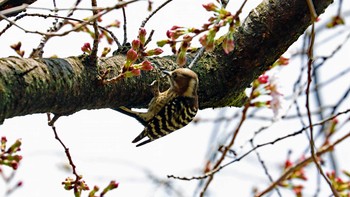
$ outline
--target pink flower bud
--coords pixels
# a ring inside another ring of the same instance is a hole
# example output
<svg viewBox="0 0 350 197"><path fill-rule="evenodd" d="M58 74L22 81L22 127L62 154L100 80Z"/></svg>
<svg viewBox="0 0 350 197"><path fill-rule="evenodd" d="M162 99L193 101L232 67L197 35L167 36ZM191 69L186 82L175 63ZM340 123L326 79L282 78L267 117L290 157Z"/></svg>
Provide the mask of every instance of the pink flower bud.
<svg viewBox="0 0 350 197"><path fill-rule="evenodd" d="M140 28L139 32L139 36L145 36L147 33L145 28Z"/></svg>
<svg viewBox="0 0 350 197"><path fill-rule="evenodd" d="M227 54L234 50L234 41L232 35L233 34L228 33L230 34L226 37L225 37L222 45L225 52Z"/></svg>
<svg viewBox="0 0 350 197"><path fill-rule="evenodd" d="M133 76L139 76L141 73L140 69L132 69L131 72Z"/></svg>
<svg viewBox="0 0 350 197"><path fill-rule="evenodd" d="M109 185L111 188L112 189L114 189L118 187L119 185L120 184L115 181L111 181Z"/></svg>
<svg viewBox="0 0 350 197"><path fill-rule="evenodd" d="M190 35L187 35L183 36L183 41L186 42L191 42L192 41L192 37Z"/></svg>
<svg viewBox="0 0 350 197"><path fill-rule="evenodd" d="M213 3L209 3L207 4L203 4L202 6L208 11L215 11L213 12L217 11L218 7Z"/></svg>
<svg viewBox="0 0 350 197"><path fill-rule="evenodd" d="M189 32L196 34L202 33L201 32L201 30L196 28L189 28L188 31Z"/></svg>
<svg viewBox="0 0 350 197"><path fill-rule="evenodd" d="M282 66L287 65L289 64L289 58L286 58L282 56L277 60L278 65L284 65Z"/></svg>
<svg viewBox="0 0 350 197"><path fill-rule="evenodd" d="M142 62L142 65L141 70L143 70L148 71L153 69L152 63L150 61L146 60Z"/></svg>
<svg viewBox="0 0 350 197"><path fill-rule="evenodd" d="M204 48L207 44L207 35L206 34L202 36L199 38L200 45L201 44Z"/></svg>
<svg viewBox="0 0 350 197"><path fill-rule="evenodd" d="M174 33L172 31L168 30L167 29L166 35L168 38L172 38Z"/></svg>
<svg viewBox="0 0 350 197"><path fill-rule="evenodd" d="M127 53L127 60L131 62L133 62L137 60L138 56L137 52L133 49L130 49Z"/></svg>
<svg viewBox="0 0 350 197"><path fill-rule="evenodd" d="M163 52L163 50L159 48L155 48L157 49L154 49L146 51L146 55L148 56L159 55Z"/></svg>
<svg viewBox="0 0 350 197"><path fill-rule="evenodd" d="M18 162L14 161L11 162L11 167L15 170L17 170L19 165Z"/></svg>
<svg viewBox="0 0 350 197"><path fill-rule="evenodd" d="M146 36L147 33L145 29L144 28L140 28L139 32L139 36L138 37L142 45L143 44L144 45L145 44Z"/></svg>
<svg viewBox="0 0 350 197"><path fill-rule="evenodd" d="M132 48L136 51L138 51L141 43L140 40L136 39L132 41Z"/></svg>
<svg viewBox="0 0 350 197"><path fill-rule="evenodd" d="M262 76L261 74L258 78L258 80L260 84L264 84L268 83L268 80L269 76L264 74Z"/></svg>
<svg viewBox="0 0 350 197"><path fill-rule="evenodd" d="M156 48L154 49L155 51L155 55L159 55L164 52L163 51L161 48L160 48Z"/></svg>
<svg viewBox="0 0 350 197"><path fill-rule="evenodd" d="M111 36L107 35L106 36L106 37L108 44L112 45L114 40L113 39Z"/></svg>
<svg viewBox="0 0 350 197"><path fill-rule="evenodd" d="M113 21L110 25L107 26L110 27L115 27L119 28L120 26L120 21L118 20Z"/></svg>
<svg viewBox="0 0 350 197"><path fill-rule="evenodd" d="M333 169L331 172L327 172L326 175L328 178L332 180L333 179L335 179L335 172Z"/></svg>
<svg viewBox="0 0 350 197"><path fill-rule="evenodd" d="M285 162L285 164L284 168L287 169L291 167L292 166L293 166L292 160L291 162L288 158Z"/></svg>
<svg viewBox="0 0 350 197"><path fill-rule="evenodd" d="M19 187L23 185L23 183L24 182L20 181L17 183L17 187Z"/></svg>
<svg viewBox="0 0 350 197"><path fill-rule="evenodd" d="M15 155L13 158L14 160L18 162L22 160L23 157L20 155Z"/></svg>
<svg viewBox="0 0 350 197"><path fill-rule="evenodd" d="M81 48L82 51L88 53L92 52L91 51L91 48L90 43L84 43L84 44Z"/></svg>
<svg viewBox="0 0 350 197"><path fill-rule="evenodd" d="M174 25L170 30L175 30L180 28L184 28L183 27Z"/></svg>

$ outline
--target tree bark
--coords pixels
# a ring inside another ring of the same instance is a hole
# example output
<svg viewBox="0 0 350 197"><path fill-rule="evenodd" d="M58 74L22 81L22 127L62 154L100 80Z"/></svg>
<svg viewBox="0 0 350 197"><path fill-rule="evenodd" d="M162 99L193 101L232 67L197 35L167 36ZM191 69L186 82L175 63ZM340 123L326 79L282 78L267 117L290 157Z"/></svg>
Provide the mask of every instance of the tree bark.
<svg viewBox="0 0 350 197"><path fill-rule="evenodd" d="M0 59L0 123L9 118L28 114L50 112L61 115L69 115L83 109L90 109L113 108L123 105L128 107L145 108L152 97L148 84L157 78L156 72L145 72L139 77L135 77L122 80L114 84L102 85L98 79L99 72L107 68L111 69L117 75L126 57L119 55L112 57L99 59L98 65L91 65L85 56L64 58L30 59L11 57ZM225 54L221 47L217 46L213 52L206 53L192 69L199 75L199 101L201 109L210 107L241 106L245 101L244 90L278 58L292 45L311 23L311 18L306 0L265 0L259 6L252 10L247 18L237 30L234 35L235 45L234 51L229 54ZM170 56L150 58L153 63L171 70L176 67L175 56ZM321 14L333 0L319 0L314 2L317 14Z"/></svg>
<svg viewBox="0 0 350 197"><path fill-rule="evenodd" d="M0 1L0 11L2 11L8 9L14 8L23 4L27 4L29 5L35 2L37 0L7 0L4 0ZM15 16L25 10L18 10L10 13L5 15L7 17ZM4 18L0 17L0 21Z"/></svg>

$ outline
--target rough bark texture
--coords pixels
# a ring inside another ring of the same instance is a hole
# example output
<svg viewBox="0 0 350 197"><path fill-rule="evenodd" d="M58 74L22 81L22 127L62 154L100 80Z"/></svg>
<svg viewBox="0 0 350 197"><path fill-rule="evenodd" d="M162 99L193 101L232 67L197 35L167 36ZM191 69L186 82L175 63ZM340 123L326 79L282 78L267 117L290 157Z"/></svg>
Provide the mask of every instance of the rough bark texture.
<svg viewBox="0 0 350 197"><path fill-rule="evenodd" d="M123 55L99 60L99 66L93 66L83 57L71 57L63 59L25 59L13 57L0 59L0 123L7 118L36 113L50 112L63 115L68 115L83 109L91 109L112 108L123 105L140 108L146 107L152 96L148 86L156 77L156 73L152 72L143 73L141 77L135 77L110 85L101 85L97 79L99 70L109 67L117 72L124 61ZM309 10L305 0L266 0L251 12L248 17L237 30L235 34L235 50L228 55L218 46L214 52L205 54L193 69L198 74L200 82L199 91L199 98L200 108L231 106L241 106L245 100L244 91L254 79L267 69L273 62L285 52L288 48L305 30L311 24ZM171 56L149 59L154 63L162 66L171 70L176 67L175 58ZM321 14L328 5L332 3L332 0L314 1L317 13Z"/></svg>
<svg viewBox="0 0 350 197"><path fill-rule="evenodd" d="M0 11L1 11L12 8L19 6L21 6L23 4L29 4L29 5L35 2L37 0L4 0L0 1ZM7 15L5 16L8 17L15 16L21 12L25 10L20 10L18 11L17 11ZM1 16L0 18L0 22L2 20Z"/></svg>

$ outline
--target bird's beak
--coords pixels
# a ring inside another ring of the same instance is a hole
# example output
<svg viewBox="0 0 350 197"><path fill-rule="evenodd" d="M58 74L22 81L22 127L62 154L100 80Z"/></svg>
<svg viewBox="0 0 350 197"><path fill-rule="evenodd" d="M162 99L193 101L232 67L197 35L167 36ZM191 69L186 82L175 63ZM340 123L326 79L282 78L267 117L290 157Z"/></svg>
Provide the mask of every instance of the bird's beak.
<svg viewBox="0 0 350 197"><path fill-rule="evenodd" d="M167 70L163 70L162 72L167 75L170 76L171 76L171 74L172 72Z"/></svg>

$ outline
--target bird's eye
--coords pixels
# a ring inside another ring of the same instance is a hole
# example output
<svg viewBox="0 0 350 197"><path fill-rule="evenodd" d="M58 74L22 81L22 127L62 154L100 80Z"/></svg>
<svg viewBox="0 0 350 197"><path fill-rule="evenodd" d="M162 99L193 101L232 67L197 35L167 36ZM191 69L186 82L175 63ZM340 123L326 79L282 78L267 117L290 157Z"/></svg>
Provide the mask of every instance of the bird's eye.
<svg viewBox="0 0 350 197"><path fill-rule="evenodd" d="M175 71L173 74L172 72L172 78L175 79L176 79L178 75L177 74Z"/></svg>

